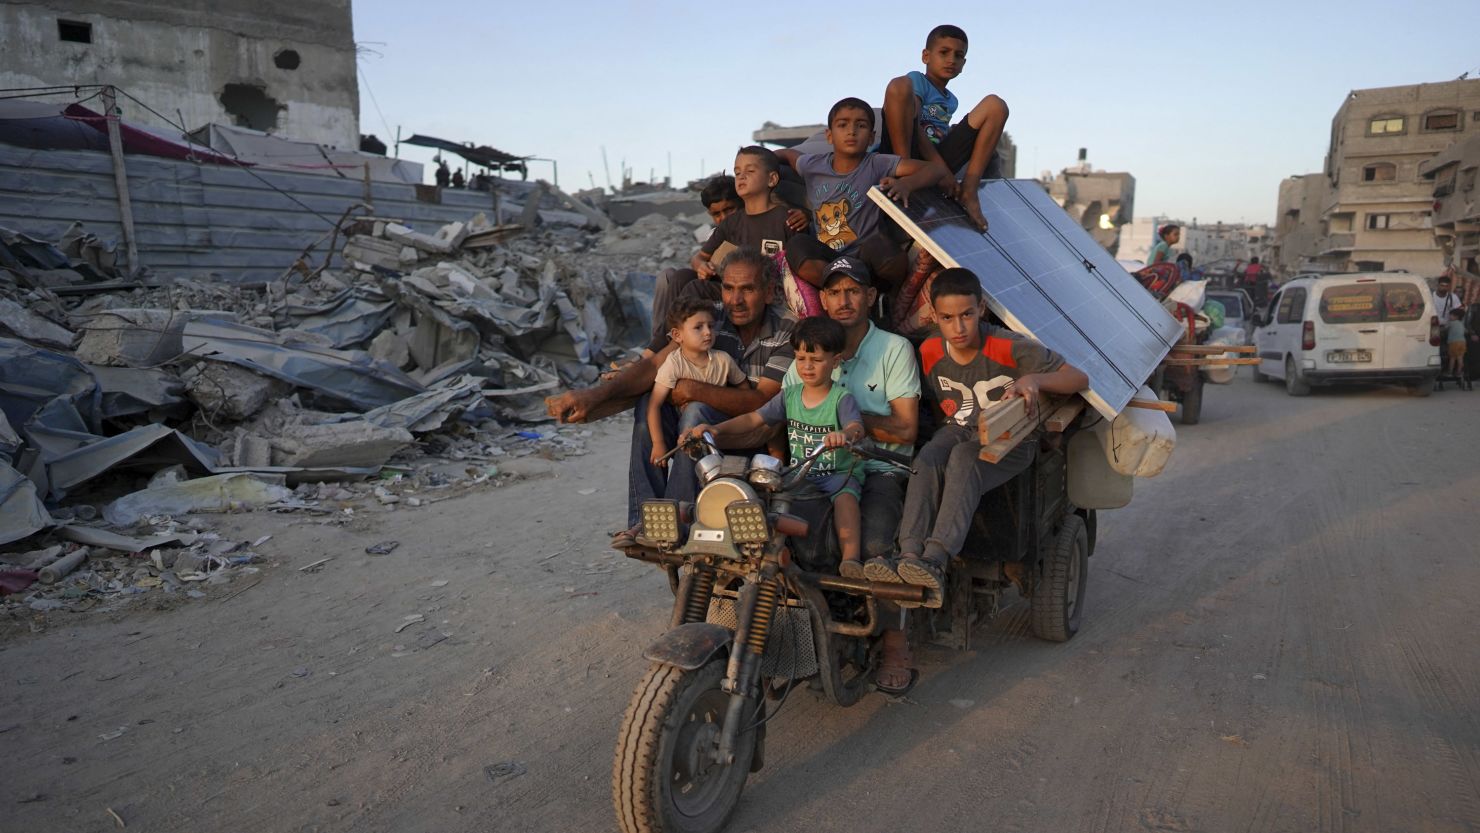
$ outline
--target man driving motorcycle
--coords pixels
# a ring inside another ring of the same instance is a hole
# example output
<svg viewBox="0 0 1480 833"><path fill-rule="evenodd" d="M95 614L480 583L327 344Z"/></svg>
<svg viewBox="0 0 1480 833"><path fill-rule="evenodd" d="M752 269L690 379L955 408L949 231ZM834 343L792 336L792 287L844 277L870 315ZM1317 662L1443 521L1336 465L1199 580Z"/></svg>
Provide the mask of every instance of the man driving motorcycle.
<svg viewBox="0 0 1480 833"><path fill-rule="evenodd" d="M867 434L879 448L909 456L913 454L918 428L920 381L913 349L907 339L879 328L870 321L869 313L878 299L870 271L860 259L846 256L836 259L827 268L820 297L825 315L842 325L847 339L834 380L858 401ZM907 477L896 468L880 461L868 461L860 503L862 519L862 556L865 562L889 562L902 516ZM881 689L894 694L907 689L913 678L912 659L904 632L895 628L884 633L884 657L875 681ZM795 368L790 369L784 384L799 383Z"/></svg>

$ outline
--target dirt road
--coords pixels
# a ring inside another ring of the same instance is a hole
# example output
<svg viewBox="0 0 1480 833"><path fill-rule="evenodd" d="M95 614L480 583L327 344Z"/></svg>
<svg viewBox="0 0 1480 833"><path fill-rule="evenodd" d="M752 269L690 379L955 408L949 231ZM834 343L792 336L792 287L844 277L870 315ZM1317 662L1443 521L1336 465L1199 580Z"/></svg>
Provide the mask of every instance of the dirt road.
<svg viewBox="0 0 1480 833"><path fill-rule="evenodd" d="M1182 430L1172 466L1159 479L1140 481L1132 507L1102 515L1083 631L1064 646L1030 638L1022 603L979 631L974 653L924 652L925 678L906 703L872 696L848 711L796 694L771 725L766 769L751 779L732 831L765 831L1472 831L1480 829L1480 550L1475 533L1480 507L1480 396L1448 391L1420 401L1394 389L1324 392L1299 400L1245 379L1208 391L1202 425ZM626 426L599 428L609 447L514 485L424 507L362 517L344 530L307 517L235 516L229 521L246 535L274 534L260 583L239 582L213 598L168 611L53 618L47 630L0 643L0 830L99 831L119 829L158 831L590 831L614 829L608 774L616 727L642 669L641 650L665 625L669 594L659 572L604 550L604 531L619 524L625 500ZM364 555L365 546L389 538L403 543L388 556ZM329 555L335 559L314 573L296 569Z"/></svg>

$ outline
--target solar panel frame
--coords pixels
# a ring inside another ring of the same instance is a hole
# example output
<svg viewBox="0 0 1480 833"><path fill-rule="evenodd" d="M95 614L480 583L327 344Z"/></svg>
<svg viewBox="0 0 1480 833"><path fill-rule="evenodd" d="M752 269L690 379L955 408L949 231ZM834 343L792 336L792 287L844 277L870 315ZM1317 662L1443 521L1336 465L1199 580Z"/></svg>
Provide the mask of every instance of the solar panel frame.
<svg viewBox="0 0 1480 833"><path fill-rule="evenodd" d="M1183 333L1183 327L1111 255L1061 209L1035 180L988 180L979 189L980 204L990 228L980 232L957 203L932 188L911 194L908 208L895 203L875 187L868 195L943 266L969 268L980 278L989 308L1012 330L1039 340L1089 376L1089 388L1081 394L1098 412L1112 418L1124 408Z"/></svg>

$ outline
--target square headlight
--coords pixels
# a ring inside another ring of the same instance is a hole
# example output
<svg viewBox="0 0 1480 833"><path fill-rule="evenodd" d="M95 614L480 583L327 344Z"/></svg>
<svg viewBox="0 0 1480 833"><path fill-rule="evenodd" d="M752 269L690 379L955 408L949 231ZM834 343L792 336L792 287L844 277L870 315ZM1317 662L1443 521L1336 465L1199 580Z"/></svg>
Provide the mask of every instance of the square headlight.
<svg viewBox="0 0 1480 833"><path fill-rule="evenodd" d="M679 506L676 500L659 499L644 501L641 505L642 536L660 544L671 544L679 541Z"/></svg>
<svg viewBox="0 0 1480 833"><path fill-rule="evenodd" d="M733 501L726 506L725 511L732 541L738 544L764 543L770 539L770 532L764 504L757 500Z"/></svg>

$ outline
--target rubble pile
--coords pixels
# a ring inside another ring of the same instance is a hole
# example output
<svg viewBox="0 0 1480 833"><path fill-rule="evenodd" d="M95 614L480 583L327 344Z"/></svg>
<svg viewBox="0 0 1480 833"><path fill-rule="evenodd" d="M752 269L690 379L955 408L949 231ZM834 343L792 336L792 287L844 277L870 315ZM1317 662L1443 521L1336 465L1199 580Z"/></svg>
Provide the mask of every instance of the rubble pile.
<svg viewBox="0 0 1480 833"><path fill-rule="evenodd" d="M196 513L260 510L315 513L340 523L360 512L422 506L465 487L508 479L500 464L531 453L554 459L584 452L589 429L546 425L542 398L560 386L588 384L650 332L652 271L689 256L707 218L644 217L629 227L493 225L481 215L428 232L375 216L346 221L335 233L336 258L315 269L309 253L279 281L252 288L202 277L170 280L123 272L113 251L76 225L55 245L0 228L0 611L111 608L145 592L197 596L204 586L255 571L257 542L222 540Z"/></svg>

